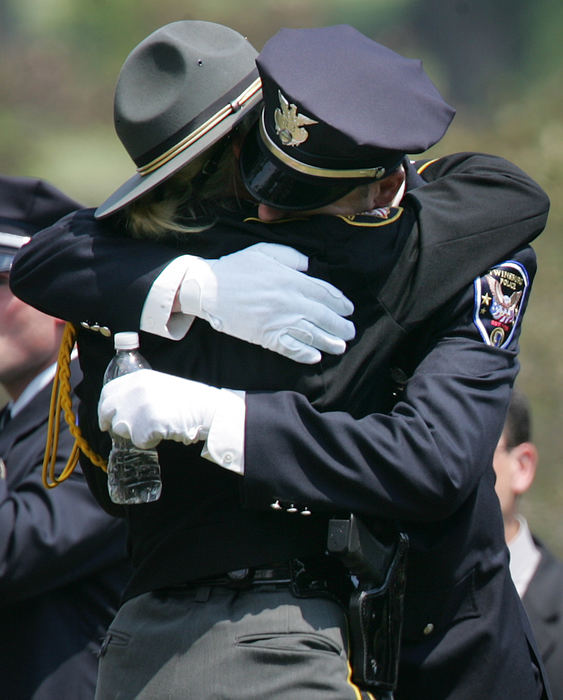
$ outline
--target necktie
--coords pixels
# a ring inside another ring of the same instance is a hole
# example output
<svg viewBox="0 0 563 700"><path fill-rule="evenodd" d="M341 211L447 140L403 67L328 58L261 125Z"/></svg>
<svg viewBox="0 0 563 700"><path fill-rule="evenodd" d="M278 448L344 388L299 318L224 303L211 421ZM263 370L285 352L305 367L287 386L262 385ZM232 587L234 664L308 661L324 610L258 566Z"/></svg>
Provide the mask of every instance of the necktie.
<svg viewBox="0 0 563 700"><path fill-rule="evenodd" d="M5 426L11 418L11 414L9 406L5 405L3 408L0 412L0 431L1 433Z"/></svg>

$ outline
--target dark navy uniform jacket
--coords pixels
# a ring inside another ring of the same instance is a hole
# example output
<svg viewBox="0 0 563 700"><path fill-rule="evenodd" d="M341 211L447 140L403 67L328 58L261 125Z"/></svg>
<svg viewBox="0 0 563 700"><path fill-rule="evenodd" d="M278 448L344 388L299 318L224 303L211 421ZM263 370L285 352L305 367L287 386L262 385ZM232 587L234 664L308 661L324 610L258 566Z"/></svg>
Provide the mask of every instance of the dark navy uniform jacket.
<svg viewBox="0 0 563 700"><path fill-rule="evenodd" d="M116 611L129 571L125 556L125 535L122 523L103 512L92 497L80 470L61 486L48 491L42 484L41 475L51 389L50 385L38 394L0 430L0 455L4 464L0 480L0 696L9 700L93 700L97 672L97 652L104 634ZM61 430L56 469L62 470L73 443L69 430Z"/></svg>
<svg viewBox="0 0 563 700"><path fill-rule="evenodd" d="M181 249L211 258L262 240L291 244L310 256L309 272L336 284L354 303L357 334L343 357L325 357L319 365L304 366L216 332L197 319L184 341L175 342L143 334L140 348L155 369L247 392L244 479L200 458L201 445L185 446L164 441L159 447L165 488L159 502L126 510L135 572L127 596L248 566L323 553L328 517L350 511L383 519L407 531L411 543L398 698L537 697L526 633L533 642L508 570L500 508L494 492L493 451L501 432L512 384L518 371L517 350L521 316L528 296L519 283L518 315L499 321L509 333L498 345L490 307L493 283L486 273L495 263L510 259L496 271L531 283L535 270L535 254L522 246L544 227L549 202L540 189L516 167L492 156L461 154L430 164L421 175L427 182L412 190L386 219L320 217L269 226L223 220L213 230L184 239ZM108 221L92 231L92 212L81 212L38 235L16 256L11 288L29 303L74 322L120 330L136 329L148 287L172 255L172 247L124 240ZM96 411L103 370L112 354L111 341L93 330L80 330L79 343L83 370L81 426L95 450L107 455L108 437L98 432ZM87 475L101 503L111 511L102 471L90 468Z"/></svg>

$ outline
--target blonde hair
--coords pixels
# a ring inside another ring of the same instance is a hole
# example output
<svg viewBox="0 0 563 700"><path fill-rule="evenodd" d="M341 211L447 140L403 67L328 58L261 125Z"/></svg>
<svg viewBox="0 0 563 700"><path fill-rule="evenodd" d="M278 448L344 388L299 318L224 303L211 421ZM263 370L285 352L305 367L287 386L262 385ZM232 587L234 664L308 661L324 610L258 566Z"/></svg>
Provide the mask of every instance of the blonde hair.
<svg viewBox="0 0 563 700"><path fill-rule="evenodd" d="M148 193L132 203L124 210L126 230L132 238L153 238L176 237L186 234L203 231L211 227L216 219L218 209L231 202L236 195L238 187L237 163L230 146L230 135L228 135Z"/></svg>

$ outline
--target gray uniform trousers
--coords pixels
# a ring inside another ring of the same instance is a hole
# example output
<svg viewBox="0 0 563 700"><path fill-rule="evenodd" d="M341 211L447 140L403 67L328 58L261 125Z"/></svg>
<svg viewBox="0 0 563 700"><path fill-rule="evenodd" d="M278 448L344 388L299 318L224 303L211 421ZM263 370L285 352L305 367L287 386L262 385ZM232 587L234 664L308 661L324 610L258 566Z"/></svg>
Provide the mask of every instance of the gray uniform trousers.
<svg viewBox="0 0 563 700"><path fill-rule="evenodd" d="M336 602L323 598L295 598L288 590L266 585L241 590L220 587L192 589L172 589L140 595L126 602L119 611L103 644L96 700L212 700L322 700L357 700L374 697L352 685L347 653L348 643L347 621L343 608Z"/></svg>

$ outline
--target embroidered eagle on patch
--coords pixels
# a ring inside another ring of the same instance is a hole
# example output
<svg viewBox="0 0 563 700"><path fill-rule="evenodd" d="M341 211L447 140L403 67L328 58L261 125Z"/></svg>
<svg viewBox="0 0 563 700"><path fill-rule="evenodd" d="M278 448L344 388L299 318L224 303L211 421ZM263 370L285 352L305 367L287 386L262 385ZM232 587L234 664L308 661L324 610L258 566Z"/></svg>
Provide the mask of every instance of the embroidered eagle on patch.
<svg viewBox="0 0 563 700"><path fill-rule="evenodd" d="M296 104L290 104L288 100L282 95L281 91L277 90L281 108L276 108L274 115L274 119L276 132L282 144L286 146L296 146L302 144L308 139L309 135L307 130L303 127L319 123L318 122L298 112Z"/></svg>
<svg viewBox="0 0 563 700"><path fill-rule="evenodd" d="M519 302L524 291L515 291L510 294L505 294L501 281L489 273L486 277L493 296L490 309L491 315L494 319L505 324L514 323L515 318L519 307Z"/></svg>
<svg viewBox="0 0 563 700"><path fill-rule="evenodd" d="M483 276L475 280L474 285L475 295L474 322L483 340L489 345L500 348L506 347L511 340L518 323L529 285L529 278L526 270L520 263L513 261L507 261L492 268Z"/></svg>

